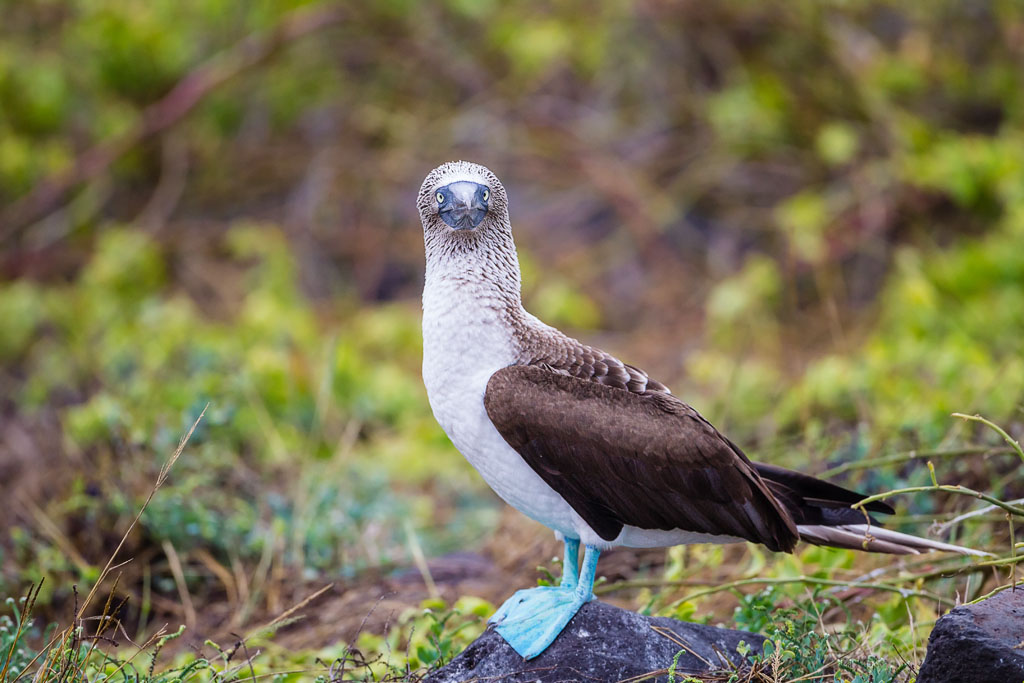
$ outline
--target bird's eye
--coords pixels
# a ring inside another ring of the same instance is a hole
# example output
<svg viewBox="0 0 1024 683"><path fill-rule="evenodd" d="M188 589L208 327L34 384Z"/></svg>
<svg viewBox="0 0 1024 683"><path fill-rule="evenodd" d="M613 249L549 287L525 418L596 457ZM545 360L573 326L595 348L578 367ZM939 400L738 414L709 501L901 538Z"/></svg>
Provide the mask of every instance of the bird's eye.
<svg viewBox="0 0 1024 683"><path fill-rule="evenodd" d="M436 196L436 198L439 204L443 203L444 201L444 196L442 192L438 192Z"/></svg>
<svg viewBox="0 0 1024 683"><path fill-rule="evenodd" d="M483 200L486 201L489 199L489 189L485 188L482 195Z"/></svg>

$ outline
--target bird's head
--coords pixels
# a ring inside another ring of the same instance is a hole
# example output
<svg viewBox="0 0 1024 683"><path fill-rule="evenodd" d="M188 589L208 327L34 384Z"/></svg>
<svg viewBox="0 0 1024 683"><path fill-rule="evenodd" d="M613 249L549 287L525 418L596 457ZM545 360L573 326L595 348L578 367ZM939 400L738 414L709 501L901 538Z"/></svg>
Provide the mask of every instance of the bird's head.
<svg viewBox="0 0 1024 683"><path fill-rule="evenodd" d="M507 197L504 189L497 177L484 166L464 161L455 161L446 163L430 172L424 181L418 196L417 204L425 232L460 233L470 234L483 233L493 228L495 224L502 225L507 223Z"/></svg>

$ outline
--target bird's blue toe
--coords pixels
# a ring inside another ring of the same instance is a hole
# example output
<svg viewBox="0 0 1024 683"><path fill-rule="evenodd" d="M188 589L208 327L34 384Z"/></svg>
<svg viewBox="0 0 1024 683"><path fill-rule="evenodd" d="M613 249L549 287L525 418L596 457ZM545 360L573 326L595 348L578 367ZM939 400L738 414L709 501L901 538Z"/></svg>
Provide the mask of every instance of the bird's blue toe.
<svg viewBox="0 0 1024 683"><path fill-rule="evenodd" d="M594 597L566 587L539 587L518 591L504 603L490 620L500 635L524 658L530 659L540 654L551 644L580 608L580 607Z"/></svg>

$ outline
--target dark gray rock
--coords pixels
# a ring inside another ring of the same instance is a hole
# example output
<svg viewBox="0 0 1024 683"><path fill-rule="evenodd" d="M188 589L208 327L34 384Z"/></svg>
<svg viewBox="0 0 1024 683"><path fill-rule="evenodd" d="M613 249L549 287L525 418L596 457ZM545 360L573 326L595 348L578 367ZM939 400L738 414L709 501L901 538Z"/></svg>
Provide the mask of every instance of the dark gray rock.
<svg viewBox="0 0 1024 683"><path fill-rule="evenodd" d="M1024 587L1016 590L1006 590L977 604L955 608L938 620L930 636L925 660L918 675L917 683L1024 683Z"/></svg>
<svg viewBox="0 0 1024 683"><path fill-rule="evenodd" d="M523 682L553 683L557 681L590 682L616 681L657 671L663 672L654 681L668 681L667 671L676 655L682 650L676 669L678 681L687 674L732 668L729 664L744 665L744 658L735 651L740 639L750 645L752 654L760 652L765 637L751 633L717 628L658 617L647 617L594 600L583 606L551 646L536 659L525 661L493 630L489 629L451 662L428 677L427 683L452 683L475 680L506 683Z"/></svg>

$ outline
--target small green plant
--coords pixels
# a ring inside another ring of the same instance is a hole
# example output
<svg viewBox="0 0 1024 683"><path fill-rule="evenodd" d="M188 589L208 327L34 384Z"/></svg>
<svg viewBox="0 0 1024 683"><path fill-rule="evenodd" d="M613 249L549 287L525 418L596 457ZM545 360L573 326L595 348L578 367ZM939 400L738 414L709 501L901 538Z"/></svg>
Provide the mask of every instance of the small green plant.
<svg viewBox="0 0 1024 683"><path fill-rule="evenodd" d="M486 625L486 617L495 611L493 605L479 598L463 597L450 605L438 598L425 600L419 610L410 610L401 616L395 626L383 635L364 633L358 638L358 651L363 658L371 663L370 668L380 675L409 675L444 665L482 633Z"/></svg>
<svg viewBox="0 0 1024 683"><path fill-rule="evenodd" d="M428 643L417 645L416 654L420 662L427 667L444 664L461 651L462 647L479 634L482 619L492 610L490 605L482 601L471 607L468 614L464 613L465 605L449 609L439 601L433 606L425 610L425 615L429 621L427 639Z"/></svg>
<svg viewBox="0 0 1024 683"><path fill-rule="evenodd" d="M25 671L32 662L37 658L38 654L27 645L26 638L33 633L33 622L31 618L32 600L38 589L17 601L13 598L7 598L4 602L12 615L0 614L0 683L12 680Z"/></svg>
<svg viewBox="0 0 1024 683"><path fill-rule="evenodd" d="M851 623L823 625L822 616L830 608L842 605L834 600L825 599L816 591L812 596L792 607L782 609L776 604L768 613L768 622L764 632L767 637L761 653L751 658L755 670L771 676L765 680L779 681L788 680L853 683L898 683L908 667L868 653L863 648L863 636ZM772 591L765 591L758 600L749 602L758 621L763 618L764 608L771 603Z"/></svg>

